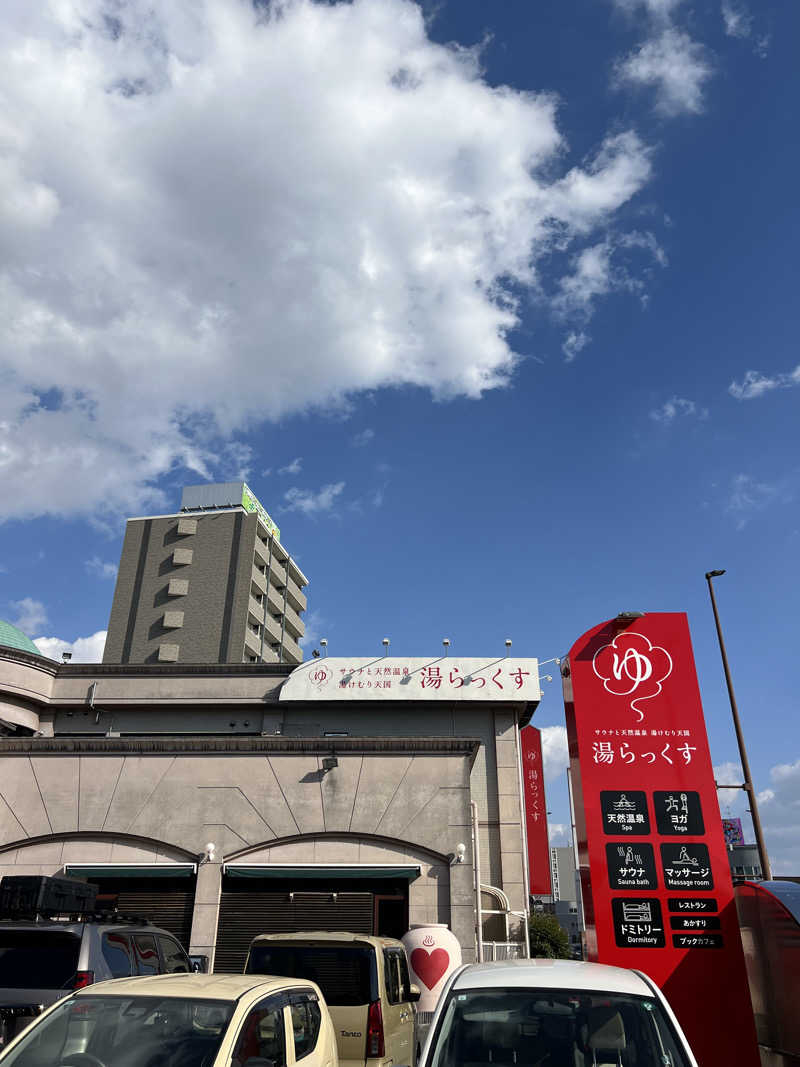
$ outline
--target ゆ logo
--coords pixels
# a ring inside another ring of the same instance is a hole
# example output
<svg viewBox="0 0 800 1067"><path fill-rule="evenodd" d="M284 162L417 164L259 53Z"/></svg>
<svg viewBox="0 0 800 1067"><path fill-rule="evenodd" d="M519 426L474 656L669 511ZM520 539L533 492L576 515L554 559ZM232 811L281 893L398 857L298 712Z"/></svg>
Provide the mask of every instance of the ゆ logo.
<svg viewBox="0 0 800 1067"><path fill-rule="evenodd" d="M662 646L655 646L643 635L630 631L617 636L612 642L601 647L594 655L592 664L595 675L602 680L605 690L613 695L633 698L629 705L636 713L640 722L644 719L644 713L637 705L660 694L663 682L670 676L673 666L669 653Z"/></svg>

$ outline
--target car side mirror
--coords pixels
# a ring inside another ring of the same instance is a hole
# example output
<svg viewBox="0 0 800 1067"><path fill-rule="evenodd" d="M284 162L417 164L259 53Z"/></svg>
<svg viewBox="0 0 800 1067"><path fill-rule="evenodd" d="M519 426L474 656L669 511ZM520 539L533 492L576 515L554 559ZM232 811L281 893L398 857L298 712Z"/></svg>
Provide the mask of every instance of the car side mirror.
<svg viewBox="0 0 800 1067"><path fill-rule="evenodd" d="M194 973L208 973L208 967L209 959L208 955L192 955L188 956L191 967L191 971Z"/></svg>
<svg viewBox="0 0 800 1067"><path fill-rule="evenodd" d="M421 990L417 985L412 983L409 987L409 993L408 998L409 1002L416 1002L420 1000L421 994Z"/></svg>

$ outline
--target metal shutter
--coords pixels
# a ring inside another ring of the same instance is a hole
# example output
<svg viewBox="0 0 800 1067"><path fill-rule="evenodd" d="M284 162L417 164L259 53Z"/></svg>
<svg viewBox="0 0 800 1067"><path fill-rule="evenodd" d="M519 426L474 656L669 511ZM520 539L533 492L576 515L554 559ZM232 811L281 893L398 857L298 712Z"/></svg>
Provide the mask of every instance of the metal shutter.
<svg viewBox="0 0 800 1067"><path fill-rule="evenodd" d="M194 900L194 890L160 889L125 889L123 885L118 892L117 907L120 912L141 916L150 920L154 925L162 928L174 935L187 952L189 948Z"/></svg>
<svg viewBox="0 0 800 1067"><path fill-rule="evenodd" d="M288 892L222 891L214 968L216 972L242 973L250 943L258 934L289 933L306 930L341 931L369 934L373 932L374 910L374 894L367 892L338 892L334 895L330 892L294 892L290 901Z"/></svg>

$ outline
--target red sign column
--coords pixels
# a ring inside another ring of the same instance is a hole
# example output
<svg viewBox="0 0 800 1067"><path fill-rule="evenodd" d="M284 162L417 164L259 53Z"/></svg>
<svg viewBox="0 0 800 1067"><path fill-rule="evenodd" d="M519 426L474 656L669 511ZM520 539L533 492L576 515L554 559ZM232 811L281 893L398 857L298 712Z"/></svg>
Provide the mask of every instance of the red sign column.
<svg viewBox="0 0 800 1067"><path fill-rule="evenodd" d="M535 895L552 893L546 803L544 787L542 752L540 730L528 725L520 731L520 740L525 810L529 880L529 892Z"/></svg>
<svg viewBox="0 0 800 1067"><path fill-rule="evenodd" d="M688 1037L700 1067L756 1067L760 1064L731 878L686 615L650 614L632 621L609 620L586 633L573 645L563 669L566 714L589 959L643 970L663 989Z"/></svg>

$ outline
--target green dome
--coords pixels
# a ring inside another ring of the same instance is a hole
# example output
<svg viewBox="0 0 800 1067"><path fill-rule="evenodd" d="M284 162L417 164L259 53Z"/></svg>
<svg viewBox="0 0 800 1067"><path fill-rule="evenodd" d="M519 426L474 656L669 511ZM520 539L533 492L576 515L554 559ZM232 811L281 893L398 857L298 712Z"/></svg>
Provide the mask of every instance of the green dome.
<svg viewBox="0 0 800 1067"><path fill-rule="evenodd" d="M40 656L43 654L40 651L29 637L25 635L22 631L10 623L0 619L0 645L4 645Z"/></svg>

